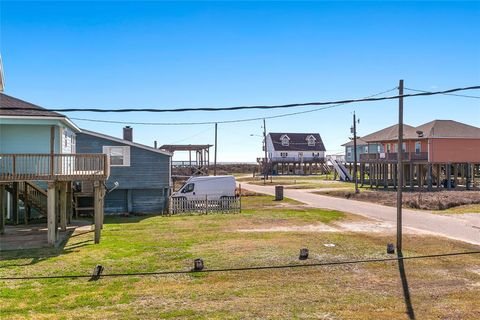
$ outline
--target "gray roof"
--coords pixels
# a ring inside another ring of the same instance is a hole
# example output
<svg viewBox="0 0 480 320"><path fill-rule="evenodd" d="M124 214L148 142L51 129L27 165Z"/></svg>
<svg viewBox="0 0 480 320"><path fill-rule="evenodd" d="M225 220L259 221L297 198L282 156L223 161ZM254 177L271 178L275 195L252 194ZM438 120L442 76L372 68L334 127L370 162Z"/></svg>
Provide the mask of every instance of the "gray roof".
<svg viewBox="0 0 480 320"><path fill-rule="evenodd" d="M480 128L451 120L435 120L417 127L416 130L423 132L423 138L472 138L480 139Z"/></svg>
<svg viewBox="0 0 480 320"><path fill-rule="evenodd" d="M83 129L81 129L81 133L79 134L84 134L93 136L113 141L124 144L130 146L136 147L157 153L169 156L173 156L170 152L163 150L158 149L142 144L123 139L104 134L96 132Z"/></svg>
<svg viewBox="0 0 480 320"><path fill-rule="evenodd" d="M365 145L369 144L362 138L360 137L356 139L357 141L357 146ZM353 138L352 140L342 145L343 146L354 146L354 143Z"/></svg>
<svg viewBox="0 0 480 320"><path fill-rule="evenodd" d="M326 150L320 135L317 133L269 133L275 150L278 151L323 151L327 151ZM282 145L280 138L284 135L288 136L289 140L289 145L287 146ZM312 136L315 138L315 146L308 146L307 137Z"/></svg>
<svg viewBox="0 0 480 320"><path fill-rule="evenodd" d="M398 139L398 124L396 124L362 137L363 140L369 143L373 142L386 141L392 141ZM416 132L416 128L412 126L404 124L403 127L403 139L417 139L418 135Z"/></svg>
<svg viewBox="0 0 480 320"><path fill-rule="evenodd" d="M25 101L5 94L0 92L0 116L19 116L42 117L50 117L65 118L67 117L57 112L47 111L46 109L34 104ZM19 109L12 110L4 109L7 108L17 108Z"/></svg>

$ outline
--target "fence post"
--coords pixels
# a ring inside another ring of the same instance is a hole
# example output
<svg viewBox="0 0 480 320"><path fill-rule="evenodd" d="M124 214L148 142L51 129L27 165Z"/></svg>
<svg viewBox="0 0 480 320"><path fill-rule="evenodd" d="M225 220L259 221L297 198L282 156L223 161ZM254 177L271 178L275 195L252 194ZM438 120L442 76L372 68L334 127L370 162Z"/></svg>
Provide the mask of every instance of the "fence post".
<svg viewBox="0 0 480 320"><path fill-rule="evenodd" d="M208 214L208 195L206 195L205 198L205 214Z"/></svg>
<svg viewBox="0 0 480 320"><path fill-rule="evenodd" d="M242 211L242 191L241 184L239 184L239 213L243 212Z"/></svg>

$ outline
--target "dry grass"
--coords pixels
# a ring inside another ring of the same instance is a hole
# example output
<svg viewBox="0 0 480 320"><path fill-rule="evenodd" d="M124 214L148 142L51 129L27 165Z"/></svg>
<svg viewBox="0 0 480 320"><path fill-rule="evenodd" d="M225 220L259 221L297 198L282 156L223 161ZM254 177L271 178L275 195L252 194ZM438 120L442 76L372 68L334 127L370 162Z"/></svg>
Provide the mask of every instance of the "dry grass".
<svg viewBox="0 0 480 320"><path fill-rule="evenodd" d="M297 319L406 319L405 306L398 265L394 262L325 267L147 277L103 278L95 283L83 280L0 281L0 319ZM289 200L280 203L267 196L246 196L244 200L245 210L243 214L166 217L122 217L108 218L103 231L102 244L93 245L91 233L71 238L65 248L20 251L1 253L0 275L44 275L82 273L90 273L94 265L100 263L106 267L105 273L164 270L188 270L194 258L202 257L208 268L297 263L298 248L306 247L310 249L311 262L390 257L384 252L386 243L393 240L391 235L356 233L275 232L255 233L236 232L237 228L283 225L306 225L318 222L331 223L350 220L349 216L339 212L307 208L296 202ZM480 317L477 301L480 293L480 255L406 261L405 266L413 308L418 319L476 319ZM476 246L429 236L405 235L404 246L406 256L430 253L478 250ZM324 243L335 243L336 247L326 248Z"/></svg>
<svg viewBox="0 0 480 320"><path fill-rule="evenodd" d="M403 207L416 209L429 210L435 210L439 211L468 205L475 205L480 204L480 191L450 191L414 192L403 192ZM391 190L385 191L368 190L362 189L360 193L356 194L352 191L339 190L327 191L323 192L319 190L318 194L326 195L369 202L390 206L396 206L396 192Z"/></svg>

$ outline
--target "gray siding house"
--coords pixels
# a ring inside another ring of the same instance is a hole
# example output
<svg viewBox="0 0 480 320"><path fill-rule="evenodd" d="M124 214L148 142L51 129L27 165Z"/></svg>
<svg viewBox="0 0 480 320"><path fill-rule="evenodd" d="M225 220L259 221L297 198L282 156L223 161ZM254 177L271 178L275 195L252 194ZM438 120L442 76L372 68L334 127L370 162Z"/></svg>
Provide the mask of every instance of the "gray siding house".
<svg viewBox="0 0 480 320"><path fill-rule="evenodd" d="M105 196L105 213L161 213L167 206L170 189L171 177L171 153L141 144L133 142L132 128L124 127L124 139L118 138L95 132L84 130L77 135L76 153L104 153L110 155L110 176L106 183L109 190L118 182L118 187Z"/></svg>
<svg viewBox="0 0 480 320"><path fill-rule="evenodd" d="M360 155L368 153L378 153L383 152L383 147L381 143L369 143L361 138L357 138L357 163L360 159ZM345 147L345 163L354 163L354 144L353 139L350 142L341 145Z"/></svg>

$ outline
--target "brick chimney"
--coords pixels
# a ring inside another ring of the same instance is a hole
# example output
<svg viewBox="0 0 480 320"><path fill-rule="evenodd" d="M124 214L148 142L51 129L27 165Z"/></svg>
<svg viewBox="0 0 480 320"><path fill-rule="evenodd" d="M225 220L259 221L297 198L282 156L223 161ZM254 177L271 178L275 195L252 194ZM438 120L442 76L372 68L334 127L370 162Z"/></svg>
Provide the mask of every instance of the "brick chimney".
<svg viewBox="0 0 480 320"><path fill-rule="evenodd" d="M133 141L133 128L129 126L125 126L123 129L123 138L124 140Z"/></svg>

